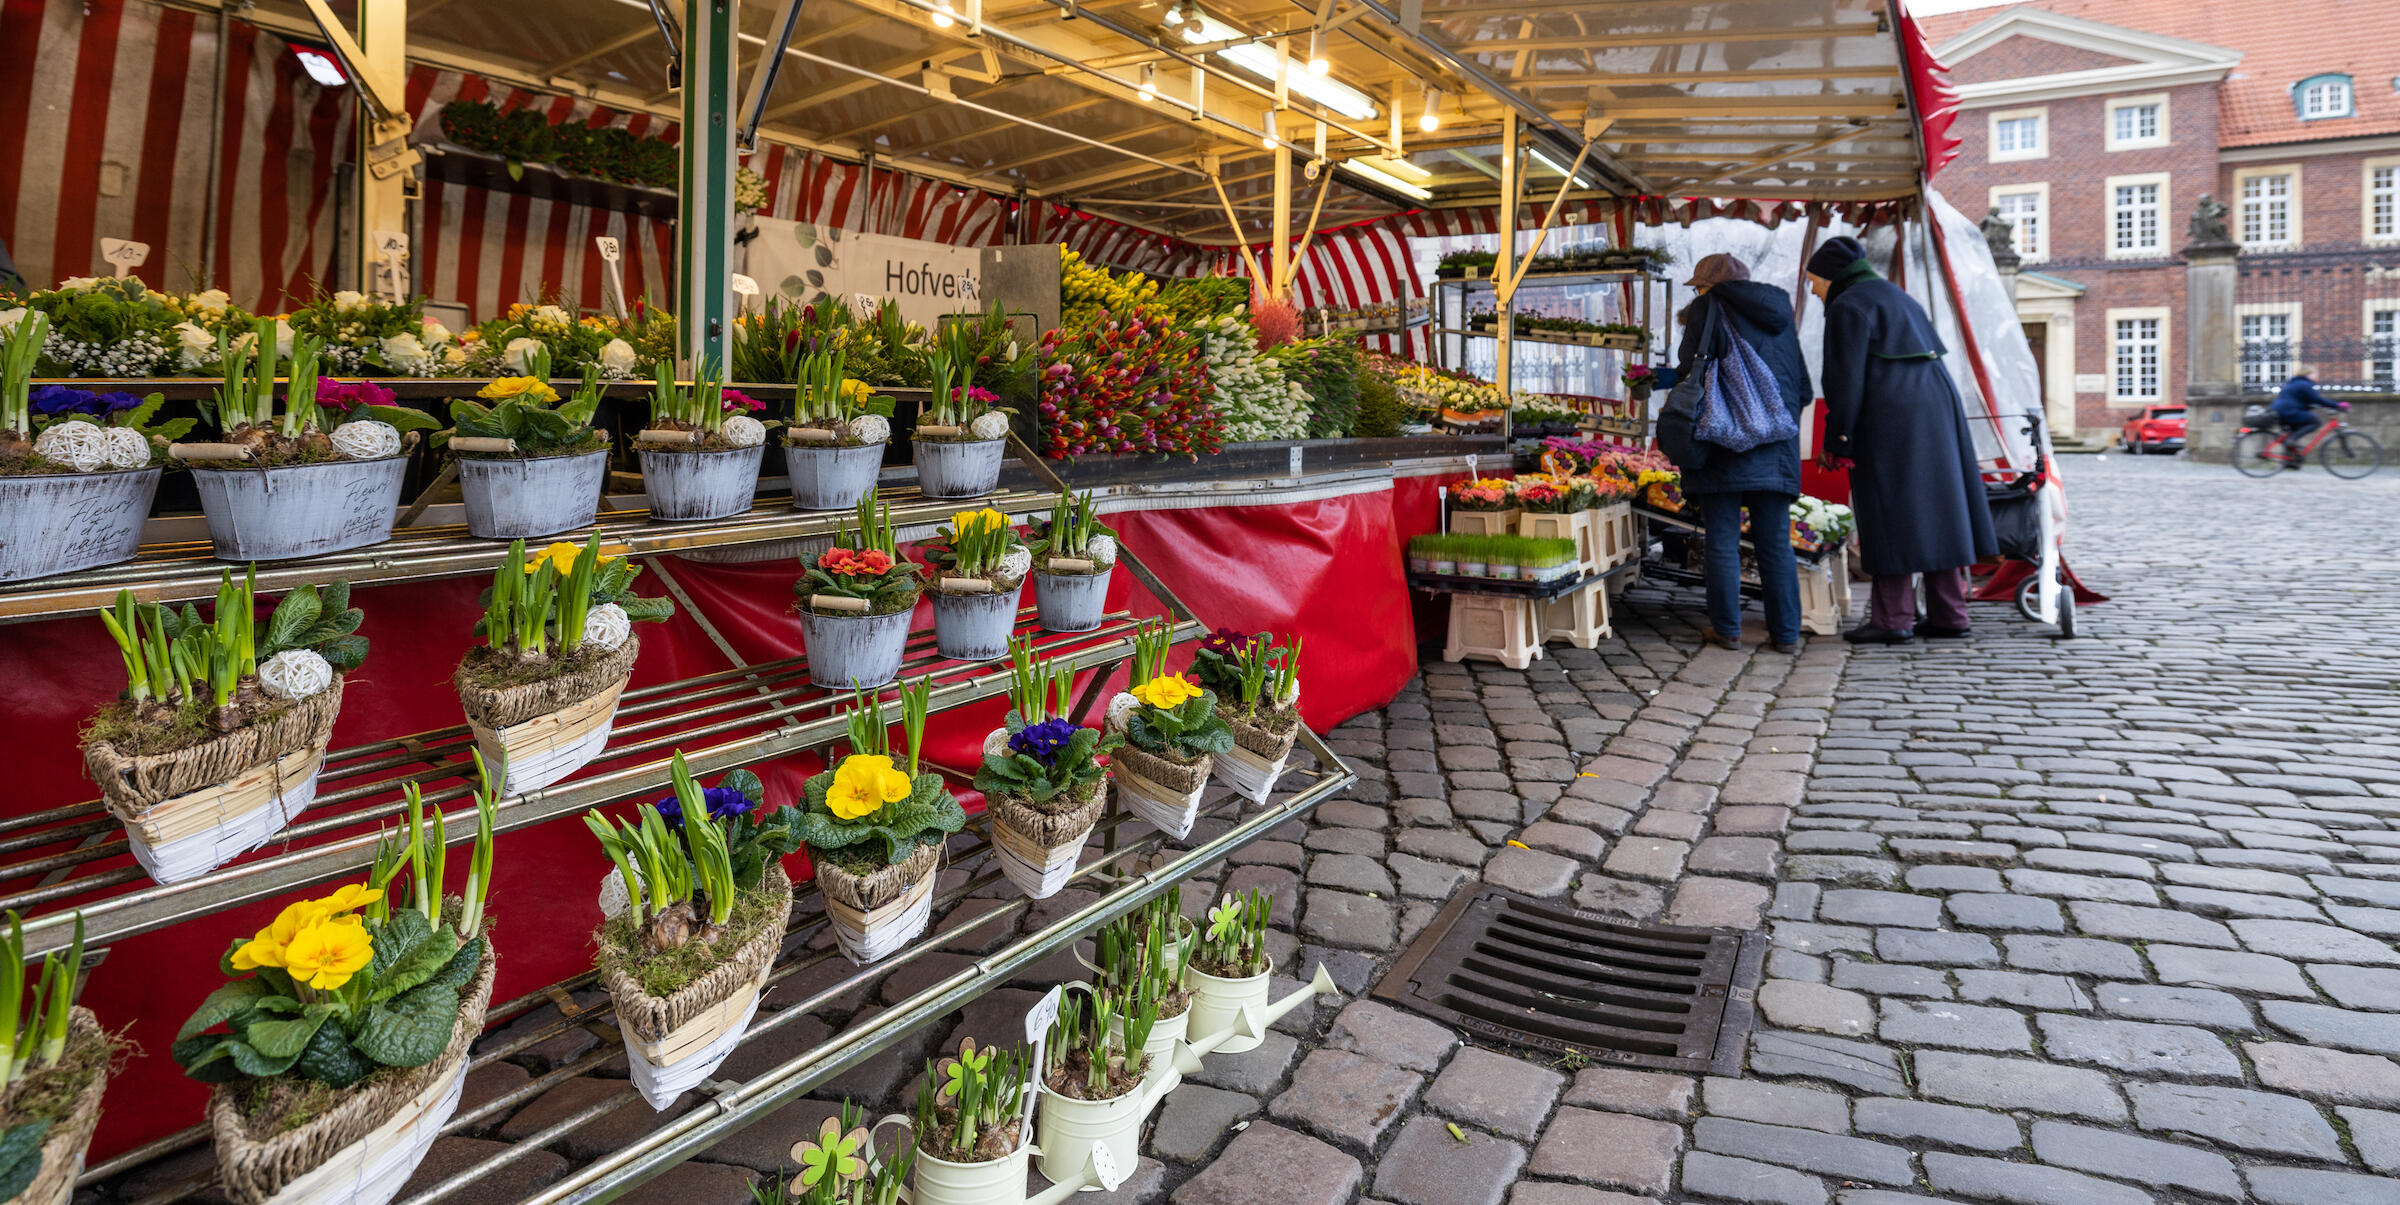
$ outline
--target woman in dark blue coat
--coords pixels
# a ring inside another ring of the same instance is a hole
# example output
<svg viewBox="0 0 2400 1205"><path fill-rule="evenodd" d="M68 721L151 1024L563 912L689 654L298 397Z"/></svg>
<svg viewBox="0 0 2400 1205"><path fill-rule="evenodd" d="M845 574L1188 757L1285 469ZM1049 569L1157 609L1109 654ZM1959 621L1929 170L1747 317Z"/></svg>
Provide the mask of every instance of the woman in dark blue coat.
<svg viewBox="0 0 2400 1205"><path fill-rule="evenodd" d="M1705 639L1721 648L1740 648L1739 550L1743 511L1750 513L1770 643L1778 652L1797 653L1801 643L1801 611L1795 561L1788 537L1789 510L1800 489L1797 437L1735 452L1705 444L1706 459L1684 471L1680 488L1701 514L1705 529L1705 579L1711 628ZM1723 355L1731 337L1739 337L1760 355L1774 376L1781 399L1797 423L1812 395L1792 316L1793 302L1786 290L1750 280L1745 265L1731 255L1719 253L1699 260L1688 283L1700 295L1683 313L1684 333L1677 355L1681 373L1693 372L1695 357ZM1717 323L1712 347L1699 344L1712 316Z"/></svg>
<svg viewBox="0 0 2400 1205"><path fill-rule="evenodd" d="M1826 241L1807 262L1811 289L1827 301L1821 378L1827 409L1822 464L1851 460L1850 480L1864 568L1874 579L1868 623L1844 635L1855 643L1901 643L1915 636L1960 637L1969 630L1963 569L1997 550L1978 465L1958 390L1941 360L1946 350L1925 311L1903 290L1876 274L1857 240L1844 236ZM1913 575L1924 574L1928 617L1917 623Z"/></svg>

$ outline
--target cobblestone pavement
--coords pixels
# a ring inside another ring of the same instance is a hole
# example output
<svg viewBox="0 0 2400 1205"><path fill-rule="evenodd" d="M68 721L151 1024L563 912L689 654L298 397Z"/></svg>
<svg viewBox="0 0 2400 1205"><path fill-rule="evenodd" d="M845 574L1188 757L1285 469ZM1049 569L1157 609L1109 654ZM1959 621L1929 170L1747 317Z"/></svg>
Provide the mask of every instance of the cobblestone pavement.
<svg viewBox="0 0 2400 1205"><path fill-rule="evenodd" d="M2400 1204L2400 717L2399 473L2343 484L2314 471L2254 484L2219 466L2112 458L2071 460L2078 570L2114 601L2083 611L2084 639L2065 643L2001 605L1979 604L1974 639L1859 651L1819 638L1799 657L1698 649L1698 592L1637 585L1618 612L1619 637L1594 651L1558 649L1528 672L1434 662L1394 703L1331 734L1363 782L1184 893L1192 911L1222 890L1262 886L1277 892L1279 995L1321 960L1350 999L1295 1010L1255 1053L1222 1057L1167 1098L1128 1185L1092 1205L1608 1205L1692 1201L1882 1204L1935 1200L2063 1205L2206 1201L2309 1205ZM1454 889L1475 878L1629 917L1767 931L1773 942L1739 1079L1546 1064L1461 1044L1446 1026L1359 998ZM436 1145L412 1192L623 1089L615 1035L577 1029L471 1075L464 1112L542 1078L560 1082ZM737 1205L835 1105L805 1100L621 1199L679 1205ZM1040 988L1082 972L1064 955L859 1068L822 1095L898 1107L937 1039L1010 1037ZM718 1073L735 1081L790 1058L999 944L953 938L858 996L751 1040ZM676 1116L625 1107L511 1163L453 1200L508 1202ZM112 1199L129 1203L191 1171L200 1151L112 1183ZM839 960L776 985L767 1008L798 1002L847 970ZM1073 890L1033 909L1037 926L1090 898ZM485 1041L556 1024L545 1007Z"/></svg>

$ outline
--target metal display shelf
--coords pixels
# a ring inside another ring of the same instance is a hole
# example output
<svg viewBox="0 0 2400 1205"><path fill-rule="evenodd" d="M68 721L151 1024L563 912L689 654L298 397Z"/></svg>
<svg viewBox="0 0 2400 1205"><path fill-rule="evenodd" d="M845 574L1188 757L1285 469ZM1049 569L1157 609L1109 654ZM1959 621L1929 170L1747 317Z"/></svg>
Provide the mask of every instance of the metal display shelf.
<svg viewBox="0 0 2400 1205"><path fill-rule="evenodd" d="M214 559L207 540L146 545L134 560L96 569L0 585L0 623L82 612L110 605L120 589L131 589L142 601L177 602L214 598L222 571L239 564ZM397 530L388 542L296 561L261 563L258 569L258 589L271 595L303 584L347 580L356 585L425 580L491 572L507 557L507 542L470 537L460 523ZM765 498L744 514L701 524L651 520L646 509L604 512L594 528L563 534L557 538L579 541L595 529L606 544L623 545L636 557L830 535L853 515L846 511L803 511ZM926 499L913 488L894 488L883 496L892 502L892 521L900 528L945 523L964 505L987 506L1016 517L1045 512L1056 502L1056 493L1015 488L968 502Z"/></svg>
<svg viewBox="0 0 2400 1205"><path fill-rule="evenodd" d="M1647 351L1646 342L1634 342L1639 336L1591 333L1578 337L1546 335L1535 329L1512 331L1512 338L1516 341L1591 348L1599 350L1638 353ZM1445 328L1434 330L1434 334L1496 339L1499 335L1496 327L1470 327L1464 328ZM1611 338L1621 342L1610 343Z"/></svg>
<svg viewBox="0 0 2400 1205"><path fill-rule="evenodd" d="M141 395L160 392L170 401L196 401L214 398L222 382L216 375L147 378L62 377L33 379L32 386L57 385L97 390L130 392ZM370 377L373 383L392 391L401 403L472 397L495 379L488 377ZM654 391L654 382L647 378L602 382L602 397L614 401L647 401ZM724 384L762 401L780 401L792 397L797 387L788 383L729 382ZM582 385L579 377L551 377L547 383L563 398ZM921 398L926 390L905 386L877 386L877 394ZM356 374L328 374L351 377Z"/></svg>
<svg viewBox="0 0 2400 1205"><path fill-rule="evenodd" d="M1655 274L1645 269L1627 268L1543 272L1529 271L1520 287L1566 287L1623 282L1650 278ZM1496 283L1490 276L1442 276L1437 274L1433 282L1438 286L1490 287Z"/></svg>
<svg viewBox="0 0 2400 1205"><path fill-rule="evenodd" d="M1620 565L1604 571L1566 576L1545 580L1505 579L1448 574L1409 572L1406 576L1408 584L1413 588L1443 593L1485 595L1540 601L1550 601L1627 571L1631 565Z"/></svg>

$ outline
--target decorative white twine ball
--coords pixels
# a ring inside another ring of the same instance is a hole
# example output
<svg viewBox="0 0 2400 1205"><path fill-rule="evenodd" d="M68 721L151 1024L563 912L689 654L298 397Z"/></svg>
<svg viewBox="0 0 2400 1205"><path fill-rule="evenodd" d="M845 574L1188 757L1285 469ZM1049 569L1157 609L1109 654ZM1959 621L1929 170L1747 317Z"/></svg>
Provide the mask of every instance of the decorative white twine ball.
<svg viewBox="0 0 2400 1205"><path fill-rule="evenodd" d="M123 470L146 467L152 460L152 450L149 440L138 430L128 427L103 428L107 468Z"/></svg>
<svg viewBox="0 0 2400 1205"><path fill-rule="evenodd" d="M975 438L983 440L999 439L1005 436L1008 430L1008 416L1002 413L994 411L988 412L974 420L969 427L969 431Z"/></svg>
<svg viewBox="0 0 2400 1205"><path fill-rule="evenodd" d="M584 644L603 652L613 651L625 643L631 631L631 620L623 608L615 603L602 603L591 608L585 616Z"/></svg>
<svg viewBox="0 0 2400 1205"><path fill-rule="evenodd" d="M401 449L400 432L390 424L376 420L355 420L343 424L332 431L329 438L336 451L346 458L354 460L380 460L398 455Z"/></svg>
<svg viewBox="0 0 2400 1205"><path fill-rule="evenodd" d="M1008 752L1007 745L1010 733L1003 727L992 730L986 737L982 747L983 754L987 757L1002 756Z"/></svg>
<svg viewBox="0 0 2400 1205"><path fill-rule="evenodd" d="M622 875L618 869L612 869L603 879L599 889L598 902L604 918L612 919L626 911L631 905L630 893Z"/></svg>
<svg viewBox="0 0 2400 1205"><path fill-rule="evenodd" d="M1086 549L1089 559L1100 565L1113 565L1118 556L1117 540L1110 536L1102 534L1092 536L1087 542Z"/></svg>
<svg viewBox="0 0 2400 1205"><path fill-rule="evenodd" d="M36 452L79 473L93 472L107 466L109 445L104 429L86 421L78 419L54 423L42 431L35 441Z"/></svg>
<svg viewBox="0 0 2400 1205"><path fill-rule="evenodd" d="M1300 682L1295 678L1288 686L1277 701L1279 706L1290 707L1296 703L1300 695Z"/></svg>
<svg viewBox="0 0 2400 1205"><path fill-rule="evenodd" d="M997 567L997 572L1003 580L1014 580L1021 581L1030 570L1032 565L1032 555L1029 549L1020 544L1013 546L1002 555Z"/></svg>
<svg viewBox="0 0 2400 1205"><path fill-rule="evenodd" d="M1139 699L1129 692L1119 692L1110 701L1107 708L1105 721L1108 731L1121 733L1125 731L1130 715L1142 705Z"/></svg>
<svg viewBox="0 0 2400 1205"><path fill-rule="evenodd" d="M274 698L297 701L311 697L327 689L333 680L333 669L324 657L311 650L295 649L278 653L259 666L258 677L262 690Z"/></svg>
<svg viewBox="0 0 2400 1205"><path fill-rule="evenodd" d="M720 432L728 443L735 448L744 448L762 445L766 439L766 428L760 421L747 416L737 415L725 419Z"/></svg>
<svg viewBox="0 0 2400 1205"><path fill-rule="evenodd" d="M889 442L891 431L889 421L881 415L868 414L852 419L849 424L850 435L862 444L875 444Z"/></svg>

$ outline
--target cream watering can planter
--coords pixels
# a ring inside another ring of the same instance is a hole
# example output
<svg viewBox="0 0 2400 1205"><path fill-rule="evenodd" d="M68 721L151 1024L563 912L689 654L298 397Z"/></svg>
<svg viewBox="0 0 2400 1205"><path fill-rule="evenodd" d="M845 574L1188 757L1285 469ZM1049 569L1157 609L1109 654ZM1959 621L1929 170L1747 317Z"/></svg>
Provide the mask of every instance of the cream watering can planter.
<svg viewBox="0 0 2400 1205"><path fill-rule="evenodd" d="M1280 999L1270 1002L1267 995L1274 967L1271 959L1267 969L1259 974L1238 979L1215 976L1191 967L1186 970L1186 985L1194 995L1186 1016L1186 1026L1187 1044L1196 1048L1213 1041L1205 1052L1232 1054L1257 1049L1270 1025L1313 996L1339 997L1340 991L1320 962L1312 981ZM1254 1013L1257 1019L1243 1023Z"/></svg>

